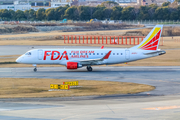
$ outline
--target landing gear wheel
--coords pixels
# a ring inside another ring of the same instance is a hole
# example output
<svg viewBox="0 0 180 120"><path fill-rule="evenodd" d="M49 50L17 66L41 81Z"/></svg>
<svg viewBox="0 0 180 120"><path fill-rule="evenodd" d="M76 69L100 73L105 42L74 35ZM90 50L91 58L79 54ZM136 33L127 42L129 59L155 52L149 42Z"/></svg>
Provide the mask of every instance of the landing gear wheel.
<svg viewBox="0 0 180 120"><path fill-rule="evenodd" d="M91 66L87 66L87 70L90 71L92 71L92 67Z"/></svg>
<svg viewBox="0 0 180 120"><path fill-rule="evenodd" d="M38 71L37 70L37 68L34 68L34 72Z"/></svg>
<svg viewBox="0 0 180 120"><path fill-rule="evenodd" d="M38 71L37 70L37 65L35 64L32 65L36 68L34 68L34 72Z"/></svg>

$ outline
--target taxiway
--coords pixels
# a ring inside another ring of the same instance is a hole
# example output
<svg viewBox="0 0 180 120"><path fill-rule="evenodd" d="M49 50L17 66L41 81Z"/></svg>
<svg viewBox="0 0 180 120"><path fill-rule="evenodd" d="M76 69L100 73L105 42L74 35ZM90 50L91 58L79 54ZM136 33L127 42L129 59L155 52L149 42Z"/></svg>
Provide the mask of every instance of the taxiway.
<svg viewBox="0 0 180 120"><path fill-rule="evenodd" d="M87 72L86 68L83 68L75 70L68 70L64 67L60 67L38 67L38 72L33 72L33 67L27 68L0 68L0 78L45 78L66 79L89 80L118 81L116 82L129 82L152 85L156 87L156 89L152 91L135 94L122 95L92 96L76 97L54 98L32 98L0 99L0 120L10 120L14 119L23 120L25 119L30 120L50 120L54 119L59 120L90 120L94 119L101 120L145 120L143 119L152 120L179 120L180 116L180 66L167 66L145 67L117 67L107 66L93 67L93 72ZM63 48L58 46L0 46L0 56L7 55L20 55L33 48ZM93 48L99 48L98 46Z"/></svg>

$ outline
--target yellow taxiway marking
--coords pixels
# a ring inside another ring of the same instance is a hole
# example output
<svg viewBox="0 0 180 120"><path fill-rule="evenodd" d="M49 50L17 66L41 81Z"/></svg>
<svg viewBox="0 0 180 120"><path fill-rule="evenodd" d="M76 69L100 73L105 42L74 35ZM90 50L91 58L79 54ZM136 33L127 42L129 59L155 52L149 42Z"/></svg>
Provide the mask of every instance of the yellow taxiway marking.
<svg viewBox="0 0 180 120"><path fill-rule="evenodd" d="M173 109L180 108L180 106L166 106L164 107L159 107L147 108L142 108L145 110L162 110Z"/></svg>

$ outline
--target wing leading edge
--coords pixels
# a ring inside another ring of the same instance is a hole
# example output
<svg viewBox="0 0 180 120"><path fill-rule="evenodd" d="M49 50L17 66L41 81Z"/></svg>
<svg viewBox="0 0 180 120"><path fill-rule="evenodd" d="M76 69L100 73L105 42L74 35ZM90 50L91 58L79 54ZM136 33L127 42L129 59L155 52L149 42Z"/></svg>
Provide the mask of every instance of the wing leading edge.
<svg viewBox="0 0 180 120"><path fill-rule="evenodd" d="M104 57L96 59L90 59L82 60L78 61L81 63L79 64L86 65L93 65L98 63L99 62L105 60L103 59L108 59L111 53L111 51L109 51Z"/></svg>

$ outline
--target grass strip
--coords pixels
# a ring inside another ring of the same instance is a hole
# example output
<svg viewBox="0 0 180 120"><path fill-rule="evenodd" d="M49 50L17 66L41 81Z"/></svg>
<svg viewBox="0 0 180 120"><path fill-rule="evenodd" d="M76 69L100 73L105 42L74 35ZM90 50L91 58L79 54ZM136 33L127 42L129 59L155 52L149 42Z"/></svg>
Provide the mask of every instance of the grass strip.
<svg viewBox="0 0 180 120"><path fill-rule="evenodd" d="M20 63L14 62L0 62L0 64L18 64Z"/></svg>
<svg viewBox="0 0 180 120"><path fill-rule="evenodd" d="M60 91L48 91L50 88L50 84L61 84L65 81L75 81L72 79L49 79L31 78L0 78L0 98L19 98L38 97L61 97L78 96L101 95L120 94L133 94L148 91L154 90L156 88L153 86L142 84L131 83L119 82L104 81L88 80L79 80L79 86L82 86L73 89Z"/></svg>

